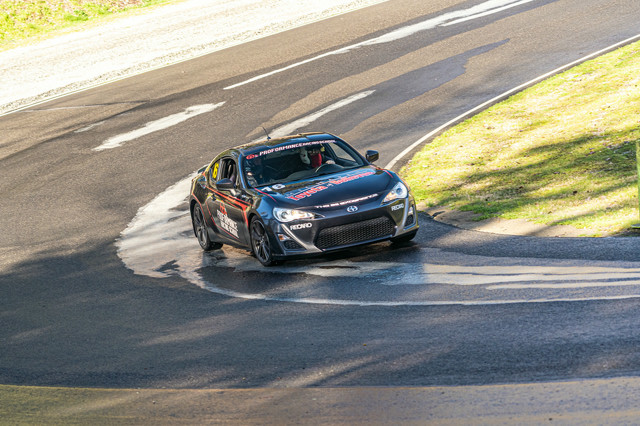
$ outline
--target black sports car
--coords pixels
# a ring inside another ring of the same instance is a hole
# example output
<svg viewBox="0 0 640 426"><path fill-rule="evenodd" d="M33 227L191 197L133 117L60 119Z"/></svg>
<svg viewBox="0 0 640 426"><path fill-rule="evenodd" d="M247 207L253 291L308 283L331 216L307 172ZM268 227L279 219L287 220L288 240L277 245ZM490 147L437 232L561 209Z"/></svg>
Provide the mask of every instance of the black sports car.
<svg viewBox="0 0 640 426"><path fill-rule="evenodd" d="M193 179L190 197L190 207L194 233L204 251L219 249L224 243L249 248L265 267L288 257L321 253L384 240L409 241L417 234L418 223L414 199L408 187L396 174L372 164L379 156L377 151L367 151L365 158L340 138L327 133L306 133L279 139L270 139L233 148L220 154Z"/></svg>

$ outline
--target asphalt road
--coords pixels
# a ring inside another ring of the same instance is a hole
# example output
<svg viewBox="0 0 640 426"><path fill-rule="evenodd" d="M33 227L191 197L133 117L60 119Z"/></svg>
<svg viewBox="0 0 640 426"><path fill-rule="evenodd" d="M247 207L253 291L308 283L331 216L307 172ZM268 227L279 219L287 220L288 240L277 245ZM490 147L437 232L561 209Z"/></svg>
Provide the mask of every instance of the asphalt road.
<svg viewBox="0 0 640 426"><path fill-rule="evenodd" d="M115 243L143 207L226 148L261 136L261 126L276 131L360 93L363 97L298 127L296 131L322 130L338 134L360 149L379 149L382 165L429 131L474 106L549 71L636 34L640 7L637 1L538 0L508 4L504 9L480 9L484 1L392 1L73 95L0 118L3 143L0 153L0 319L0 384L137 388L206 388L469 385L637 376L640 371L638 317L640 313L639 244L635 239L549 239L501 236L464 231L423 218L416 244L395 248L380 244L330 257L292 262L269 272L251 266L252 259L236 249L205 259L195 244L189 255L201 258L187 279L184 265L164 258L154 278L126 267ZM199 105L219 105L214 109L163 129L133 138L112 149L94 150L105 142Z"/></svg>

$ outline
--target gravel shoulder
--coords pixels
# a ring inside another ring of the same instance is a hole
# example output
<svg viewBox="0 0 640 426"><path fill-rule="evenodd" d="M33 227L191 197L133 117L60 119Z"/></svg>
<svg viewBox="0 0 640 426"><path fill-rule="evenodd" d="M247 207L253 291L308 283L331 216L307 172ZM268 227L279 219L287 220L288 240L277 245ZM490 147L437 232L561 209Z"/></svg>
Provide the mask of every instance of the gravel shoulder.
<svg viewBox="0 0 640 426"><path fill-rule="evenodd" d="M209 53L378 3L386 0L304 0L293 2L281 0L221 0L213 2L204 0L189 0L118 18L83 30L62 35L34 44L0 52L0 73L2 84L0 92L0 116L56 97L144 72L167 65L194 58Z"/></svg>
<svg viewBox="0 0 640 426"><path fill-rule="evenodd" d="M590 230L580 229L566 225L547 225L533 222L522 219L507 219L495 218L478 220L479 215L472 212L451 210L445 207L437 206L427 206L423 204L418 206L419 209L437 221L458 227L463 229L496 234L543 237L579 237L588 236L591 232Z"/></svg>

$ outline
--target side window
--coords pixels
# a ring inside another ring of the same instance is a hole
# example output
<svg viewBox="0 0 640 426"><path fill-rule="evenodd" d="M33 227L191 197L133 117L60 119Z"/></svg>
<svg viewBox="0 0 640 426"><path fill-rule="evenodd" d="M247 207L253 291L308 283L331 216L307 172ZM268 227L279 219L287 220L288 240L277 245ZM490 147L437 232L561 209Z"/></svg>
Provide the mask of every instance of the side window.
<svg viewBox="0 0 640 426"><path fill-rule="evenodd" d="M229 158L227 158L220 161L221 164L218 172L218 176L215 180L225 179L226 178L230 179L237 184L238 179L237 172L237 168L236 164L234 160Z"/></svg>
<svg viewBox="0 0 640 426"><path fill-rule="evenodd" d="M353 165L357 164L354 161L353 156L344 150L336 144L331 144L331 151L333 151L333 157L337 163L345 166L348 165Z"/></svg>

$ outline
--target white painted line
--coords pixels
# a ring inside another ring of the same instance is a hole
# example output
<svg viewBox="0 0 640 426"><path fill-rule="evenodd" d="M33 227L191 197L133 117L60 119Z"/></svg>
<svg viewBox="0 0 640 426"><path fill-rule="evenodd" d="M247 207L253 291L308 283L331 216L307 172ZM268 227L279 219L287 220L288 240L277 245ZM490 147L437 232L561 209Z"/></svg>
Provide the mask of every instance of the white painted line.
<svg viewBox="0 0 640 426"><path fill-rule="evenodd" d="M514 275L479 275L459 273L454 270L448 273L432 274L425 275L423 281L410 283L415 285L434 284L442 284L460 286L480 286L494 284L490 289L507 288L498 283L511 283L511 288L562 288L558 281L575 281L565 288L597 287L640 285L640 281L620 281L612 282L603 280L627 280L630 278L640 278L640 272L636 272L603 274L600 282L593 281L599 277L590 276L588 273L571 275L550 275L546 272L542 272L538 274L532 273L525 273ZM400 280L391 282L387 285L395 285L399 283L406 284ZM520 282L537 282L537 284L512 284ZM544 282L552 282L554 283L540 284Z"/></svg>
<svg viewBox="0 0 640 426"><path fill-rule="evenodd" d="M76 133L80 133L88 131L100 126L106 122L104 121L100 121L87 126L82 128L75 131L73 132Z"/></svg>
<svg viewBox="0 0 640 426"><path fill-rule="evenodd" d="M291 123L281 127L269 133L272 138L277 138L285 136L292 135L296 130L308 125L325 115L340 108L371 95L376 90L370 90L353 95L326 107L312 114L297 120ZM255 141L261 140L265 138L260 138Z"/></svg>
<svg viewBox="0 0 640 426"><path fill-rule="evenodd" d="M441 125L418 140L410 145L388 163L384 168L391 169L405 156L417 147L447 128L500 101L545 79L607 52L640 39L640 34L637 35L585 56L577 60L546 73L499 95L473 108Z"/></svg>
<svg viewBox="0 0 640 426"><path fill-rule="evenodd" d="M421 277L414 271L409 271L410 279L404 277L405 273L400 270L398 282L402 283L409 282L420 285L429 284L443 284L459 286L481 286L495 284L487 289L518 288L564 288L560 282L572 282L565 288L626 286L631 285L640 285L640 269L588 267L510 266L457 266L424 264ZM397 281L392 281L385 285L395 285ZM515 284L523 282L536 283L534 284ZM504 286L499 283L510 283ZM623 280L614 282L610 280ZM556 282L543 284L545 282Z"/></svg>
<svg viewBox="0 0 640 426"><path fill-rule="evenodd" d="M267 73L262 74L241 82L224 88L224 90L230 90L255 81L334 55L343 54L355 49L365 46L387 43L408 37L419 32L435 28L439 26L451 25L468 20L477 18L495 13L530 2L535 0L490 0L467 9L456 11L446 13L438 17L434 18L415 24L400 28L378 37L354 44L307 59Z"/></svg>
<svg viewBox="0 0 640 426"><path fill-rule="evenodd" d="M308 304L314 304L367 307L375 306L380 307L391 307L412 306L417 307L440 306L451 306L455 305L468 306L484 306L514 304L573 302L600 301L605 300L624 300L640 298L640 295L606 296L559 298L514 299L469 300L422 300L380 301L366 301L331 299L307 298L287 298L275 297L259 294L248 294L225 290L214 286L204 285L203 289L222 295L249 300L258 300L270 302L278 302Z"/></svg>
<svg viewBox="0 0 640 426"><path fill-rule="evenodd" d="M640 286L640 281L637 280L633 281L600 282L563 283L559 283L547 284L543 283L525 284L504 284L489 286L488 285L487 290L514 290L537 289L574 289L591 288L614 287L636 286Z"/></svg>
<svg viewBox="0 0 640 426"><path fill-rule="evenodd" d="M463 300L426 300L422 298L398 300L356 300L331 298L299 297L281 297L258 293L250 294L222 288L202 277L197 268L182 272L181 276L197 286L214 293L235 298L273 302L367 307L368 306L393 307L406 306L447 306L456 305L473 306L536 303L574 302L635 299L640 298L640 294L616 295L601 294L593 296L564 295L556 295L552 297L524 298L483 298ZM203 266L231 268L239 272L252 271L265 273L306 274L326 277L333 276L369 278L374 279L382 274L394 277L401 281L401 277L394 276L394 272L399 268L411 267L411 265L391 262L352 262L346 261L324 262L316 264L312 267L290 267L284 266L266 269L262 267L253 259L244 254L226 250L214 259L210 258ZM465 269L465 266L451 265L429 265L437 267L444 266L451 269L453 277L457 268ZM624 287L624 283L610 283L620 285ZM337 274L333 267L342 272ZM397 286L406 283L396 282ZM551 266L550 270L558 269ZM551 290L557 288L549 286Z"/></svg>
<svg viewBox="0 0 640 426"><path fill-rule="evenodd" d="M118 147L127 142L158 131L166 129L201 114L209 112L223 105L226 102L221 102L216 104L207 104L192 106L180 113L174 114L146 124L142 128L109 138L104 143L97 147L93 148L94 151L101 151Z"/></svg>
<svg viewBox="0 0 640 426"><path fill-rule="evenodd" d="M121 238L116 243L118 255L126 266L136 274L160 278L170 276L174 271L163 271L161 266L175 262L180 270L187 270L196 269L203 266L203 254L193 235L188 207L178 208L186 199L189 193L191 181L196 174L194 173L168 188L143 207L139 209L135 217L121 234Z"/></svg>
<svg viewBox="0 0 640 426"><path fill-rule="evenodd" d="M473 15L468 16L449 22L442 24L442 26L449 26L476 19L493 14L498 13L505 10L528 3L533 0L519 0L521 1L504 6L494 9L486 11L479 12Z"/></svg>

